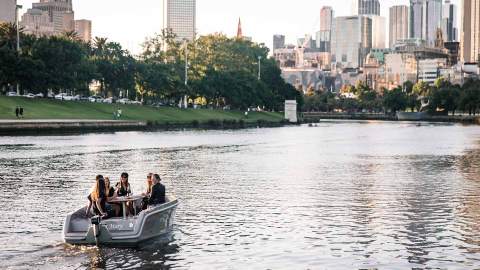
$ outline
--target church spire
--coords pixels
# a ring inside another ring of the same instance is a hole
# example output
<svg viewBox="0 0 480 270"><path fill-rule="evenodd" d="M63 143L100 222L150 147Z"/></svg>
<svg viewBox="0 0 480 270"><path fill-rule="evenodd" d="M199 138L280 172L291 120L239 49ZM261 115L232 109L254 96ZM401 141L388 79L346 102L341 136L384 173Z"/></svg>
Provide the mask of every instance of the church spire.
<svg viewBox="0 0 480 270"><path fill-rule="evenodd" d="M241 39L242 38L243 38L242 28L241 24L241 20L239 17L238 25L237 34L237 38Z"/></svg>

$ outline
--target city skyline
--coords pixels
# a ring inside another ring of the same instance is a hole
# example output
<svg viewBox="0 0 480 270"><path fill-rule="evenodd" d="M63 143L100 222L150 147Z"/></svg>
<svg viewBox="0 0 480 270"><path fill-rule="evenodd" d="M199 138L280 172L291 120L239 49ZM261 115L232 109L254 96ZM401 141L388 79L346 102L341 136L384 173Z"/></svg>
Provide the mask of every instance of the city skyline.
<svg viewBox="0 0 480 270"><path fill-rule="evenodd" d="M239 17L241 18L244 35L251 36L253 40L272 48L272 38L274 34L281 34L286 36L286 43L296 43L297 38L301 37L308 33L314 35L319 29L319 19L320 9L324 6L332 6L336 16L345 16L352 15L351 1L346 0L348 6L333 0L302 0L303 5L298 5L293 8L286 0L253 2L248 0L243 2L212 0L197 0L197 32L201 35L217 32L221 32L229 36L235 36ZM146 38L160 32L162 25L162 1L147 0L137 1L135 5L130 2L107 0L98 1L90 0L84 0L80 1L74 0L73 5L76 17L91 20L94 25L92 36L106 37L111 40L121 43L125 48L135 53L139 53L141 49L141 44ZM381 7L381 15L385 17L387 22L389 17L389 7L394 5L409 4L408 0L386 0L380 1ZM35 0L18 0L23 7L21 13L25 12ZM275 13L269 12L265 14L265 10L271 10L272 5L275 5ZM452 4L459 4L459 0L452 0ZM388 26L384 35L388 38ZM103 16L107 10L110 16ZM133 18L129 22L125 18ZM252 8L254 3L257 8Z"/></svg>

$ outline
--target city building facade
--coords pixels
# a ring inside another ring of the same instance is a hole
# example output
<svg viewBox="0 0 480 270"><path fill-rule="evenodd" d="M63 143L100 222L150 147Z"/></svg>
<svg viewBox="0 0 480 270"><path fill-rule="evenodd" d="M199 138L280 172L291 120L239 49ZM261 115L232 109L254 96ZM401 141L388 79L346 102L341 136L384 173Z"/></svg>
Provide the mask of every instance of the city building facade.
<svg viewBox="0 0 480 270"><path fill-rule="evenodd" d="M409 22L409 7L405 5L400 5L398 6L394 6L389 9L389 15L390 13L389 22L389 48L393 48L395 44L398 40L403 40L408 39L409 29L408 30Z"/></svg>
<svg viewBox="0 0 480 270"><path fill-rule="evenodd" d="M81 20L75 21L73 8L72 4L72 0L40 0L40 2L32 4L32 8L27 10L28 11L22 15L21 26L24 28L24 32L40 37L41 36L49 36L62 35L68 32L76 32L79 38L87 42L91 40L91 21L85 20Z"/></svg>
<svg viewBox="0 0 480 270"><path fill-rule="evenodd" d="M283 35L274 35L273 38L273 51L277 50L285 47L285 36Z"/></svg>
<svg viewBox="0 0 480 270"><path fill-rule="evenodd" d="M386 88L391 89L408 81L415 82L417 81L417 61L415 55L412 53L391 53L386 55L385 56L385 74Z"/></svg>
<svg viewBox="0 0 480 270"><path fill-rule="evenodd" d="M53 35L60 35L66 32L71 32L75 30L74 15L72 4L72 0L40 0L40 2L32 4L33 9L42 10L40 11L48 12L49 18L54 27L54 31Z"/></svg>
<svg viewBox="0 0 480 270"><path fill-rule="evenodd" d="M442 16L442 0L411 0L410 13L410 37L412 38L425 40L428 46L434 46L436 38L437 29L441 28Z"/></svg>
<svg viewBox="0 0 480 270"><path fill-rule="evenodd" d="M433 85L437 79L441 77L441 75L440 70L445 68L446 66L446 59L440 58L436 59L429 59L419 60L418 65L418 81L422 81L428 83L429 85Z"/></svg>
<svg viewBox="0 0 480 270"><path fill-rule="evenodd" d="M14 0L4 0L0 1L0 23L3 22L15 23L16 13L16 1Z"/></svg>
<svg viewBox="0 0 480 270"><path fill-rule="evenodd" d="M175 34L178 41L187 40L191 41L195 39L196 33L196 0L163 0L163 29L169 29Z"/></svg>
<svg viewBox="0 0 480 270"><path fill-rule="evenodd" d="M24 28L24 32L30 34L34 35L38 37L43 36L52 36L55 32L55 28L54 24L51 20L48 12L37 9L28 9L26 13L22 17L22 21L21 23Z"/></svg>
<svg viewBox="0 0 480 270"><path fill-rule="evenodd" d="M445 2L443 6L442 19L442 31L446 42L449 42L458 41L457 17L457 9L456 5L452 4L449 0L445 0Z"/></svg>
<svg viewBox="0 0 480 270"><path fill-rule="evenodd" d="M372 43L371 48L380 49L384 49L386 46L385 42L386 40L386 18L381 16L367 16L371 19L372 23L372 31L371 29L372 37Z"/></svg>
<svg viewBox="0 0 480 270"><path fill-rule="evenodd" d="M380 10L381 12L380 5L380 1L378 0L353 0L352 8L353 10L353 15L373 15L380 16Z"/></svg>
<svg viewBox="0 0 480 270"><path fill-rule="evenodd" d="M75 20L75 31L77 34L79 39L80 39L85 42L90 42L92 38L92 22L89 20Z"/></svg>
<svg viewBox="0 0 480 270"><path fill-rule="evenodd" d="M332 8L327 6L328 7L322 7L321 11L320 12L320 30L317 34L316 39L317 46L316 47L322 52L330 52L331 50L331 34L334 15L334 12Z"/></svg>
<svg viewBox="0 0 480 270"><path fill-rule="evenodd" d="M462 26L461 45L461 57L464 62L478 62L480 53L480 0L463 0L462 15L463 22Z"/></svg>
<svg viewBox="0 0 480 270"><path fill-rule="evenodd" d="M331 58L332 64L338 67L349 68L357 68L361 67L366 55L372 46L372 21L370 18L363 16L347 16L345 17L336 17L334 21L334 27L332 33L332 53ZM334 29L342 29L341 31L337 31Z"/></svg>

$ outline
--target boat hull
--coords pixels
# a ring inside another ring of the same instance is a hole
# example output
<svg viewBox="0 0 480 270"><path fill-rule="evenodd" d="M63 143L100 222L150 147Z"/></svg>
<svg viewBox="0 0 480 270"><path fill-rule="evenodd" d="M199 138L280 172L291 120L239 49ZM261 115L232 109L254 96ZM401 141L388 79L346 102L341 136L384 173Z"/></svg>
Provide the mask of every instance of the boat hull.
<svg viewBox="0 0 480 270"><path fill-rule="evenodd" d="M425 112L398 112L397 115L398 120L401 121L419 121L423 120L427 117L427 113Z"/></svg>
<svg viewBox="0 0 480 270"><path fill-rule="evenodd" d="M136 246L142 242L169 234L172 230L176 208L179 201L175 199L164 204L150 208L141 212L136 217L122 218L114 218L102 220L98 225L92 224L89 218L84 216L85 208L80 209L75 212L68 215L65 221L63 232L63 238L66 243L77 245L96 245L122 247L127 247Z"/></svg>

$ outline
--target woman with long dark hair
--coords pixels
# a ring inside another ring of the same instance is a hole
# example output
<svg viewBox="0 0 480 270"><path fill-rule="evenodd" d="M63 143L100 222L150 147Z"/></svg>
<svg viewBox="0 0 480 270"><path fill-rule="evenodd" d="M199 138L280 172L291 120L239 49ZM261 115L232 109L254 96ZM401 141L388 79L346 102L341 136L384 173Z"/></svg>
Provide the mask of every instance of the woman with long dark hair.
<svg viewBox="0 0 480 270"><path fill-rule="evenodd" d="M96 215L100 215L103 217L107 217L108 214L107 214L105 205L107 197L107 195L105 192L105 183L104 179L102 175L97 175L96 178L96 182L92 191L88 196L89 204L86 211L86 215L89 216L91 213L92 206L93 210Z"/></svg>

